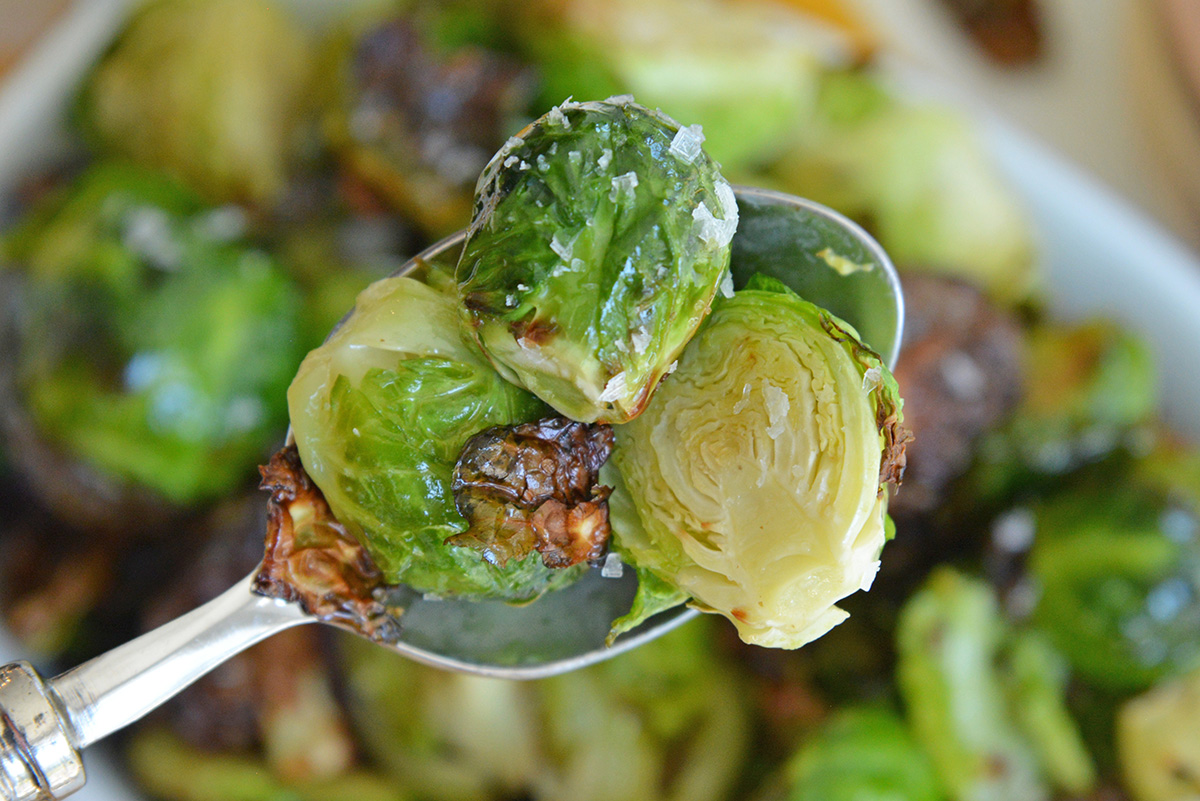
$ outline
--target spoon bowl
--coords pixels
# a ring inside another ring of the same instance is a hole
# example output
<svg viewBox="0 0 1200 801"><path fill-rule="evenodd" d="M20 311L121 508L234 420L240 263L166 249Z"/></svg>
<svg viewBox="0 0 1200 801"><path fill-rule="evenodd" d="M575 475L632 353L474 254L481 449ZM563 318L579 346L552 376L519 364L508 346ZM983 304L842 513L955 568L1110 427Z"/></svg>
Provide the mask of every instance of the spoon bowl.
<svg viewBox="0 0 1200 801"><path fill-rule="evenodd" d="M79 750L137 720L219 664L266 637L292 626L319 621L296 603L253 593L254 573L210 603L46 682L24 661L0 667L0 798L15 801L62 797L84 785L84 772ZM615 656L665 633L699 614L683 606L658 614L606 647L611 621L629 611L637 586L632 569L611 577L593 569L576 583L520 607L502 602L426 598L402 586L388 589L387 607L403 609L384 645L412 659L441 668L500 678L531 679L563 673ZM893 366L900 347L904 310L898 276L883 249L857 225L821 204L760 188L737 188L740 222L732 243L732 271L736 288L758 272L780 280L806 299L833 312L858 330L864 342ZM466 236L463 231L429 247L396 272L417 277L432 265L453 271Z"/></svg>

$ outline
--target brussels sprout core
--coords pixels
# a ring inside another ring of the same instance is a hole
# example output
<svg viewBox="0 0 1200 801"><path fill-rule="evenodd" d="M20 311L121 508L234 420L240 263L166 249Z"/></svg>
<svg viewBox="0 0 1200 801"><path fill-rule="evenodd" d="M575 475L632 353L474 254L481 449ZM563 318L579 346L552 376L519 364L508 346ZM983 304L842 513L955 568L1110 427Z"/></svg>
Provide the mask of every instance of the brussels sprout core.
<svg viewBox="0 0 1200 801"><path fill-rule="evenodd" d="M732 189L703 150L699 126L686 127L621 97L557 107L508 142L485 168L477 190L474 216L456 274L467 321L495 366L508 379L526 387L567 417L586 422L622 423L637 416L705 315L728 273L731 240L737 224L737 208Z"/></svg>

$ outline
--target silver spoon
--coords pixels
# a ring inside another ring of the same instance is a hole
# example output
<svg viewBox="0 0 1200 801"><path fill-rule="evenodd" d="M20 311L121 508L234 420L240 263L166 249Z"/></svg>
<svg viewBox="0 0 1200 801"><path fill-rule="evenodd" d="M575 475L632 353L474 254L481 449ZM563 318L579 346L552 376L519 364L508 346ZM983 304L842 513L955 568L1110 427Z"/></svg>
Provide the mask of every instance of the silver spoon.
<svg viewBox="0 0 1200 801"><path fill-rule="evenodd" d="M85 776L80 750L143 717L216 666L263 639L292 626L318 621L293 603L253 593L253 573L220 596L177 619L45 682L26 661L0 667L0 796L6 801L35 801L66 796L84 785ZM441 668L500 678L533 679L570 671L627 651L684 623L698 613L681 607L660 614L605 648L610 622L628 610L637 585L631 570L619 578L606 578L593 570L577 583L520 608L503 603L423 599L400 587L398 639L386 645L412 659ZM759 271L780 279L805 297L855 325L865 342L894 365L899 349L903 320L903 300L896 271L881 247L856 224L818 204L761 188L738 188L740 223L732 244L735 287ZM430 247L401 268L399 274L419 272L427 263L453 267L466 235L462 231Z"/></svg>

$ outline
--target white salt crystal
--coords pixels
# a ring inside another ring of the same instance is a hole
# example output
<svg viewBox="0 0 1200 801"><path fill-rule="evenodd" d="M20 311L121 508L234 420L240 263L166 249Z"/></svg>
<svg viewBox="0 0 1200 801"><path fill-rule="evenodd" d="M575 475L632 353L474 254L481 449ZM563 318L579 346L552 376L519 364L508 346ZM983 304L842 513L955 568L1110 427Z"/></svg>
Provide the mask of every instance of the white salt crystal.
<svg viewBox="0 0 1200 801"><path fill-rule="evenodd" d="M680 128L673 138L668 151L678 159L692 165L700 155L705 136L700 125L696 124Z"/></svg>
<svg viewBox="0 0 1200 801"><path fill-rule="evenodd" d="M607 170L612 160L612 150L608 148L604 148L601 155L598 159L597 164L601 171Z"/></svg>
<svg viewBox="0 0 1200 801"><path fill-rule="evenodd" d="M764 397L769 424L766 430L767 435L774 440L787 429L787 417L790 410L790 400L784 390L768 383L763 389Z"/></svg>
<svg viewBox="0 0 1200 801"><path fill-rule="evenodd" d="M601 576L605 578L619 578L623 576L624 570L623 562L618 554L614 552L610 552L606 557L601 569Z"/></svg>
<svg viewBox="0 0 1200 801"><path fill-rule="evenodd" d="M650 333L643 324L631 334L631 340L635 353L641 354L647 351L652 338Z"/></svg>
<svg viewBox="0 0 1200 801"><path fill-rule="evenodd" d="M638 179L635 171L631 171L612 178L612 188L610 192L609 199L614 202L624 202L633 203L635 196L635 189L638 185Z"/></svg>
<svg viewBox="0 0 1200 801"><path fill-rule="evenodd" d="M560 230L553 235L550 245L551 249L557 255L565 262L571 262L573 254L573 247L579 235L578 233L564 240Z"/></svg>
<svg viewBox="0 0 1200 801"><path fill-rule="evenodd" d="M734 286L731 271L726 270L723 275L719 286L719 290L722 296L726 298L731 298L734 294Z"/></svg>
<svg viewBox="0 0 1200 801"><path fill-rule="evenodd" d="M604 389L598 397L597 400L601 402L610 402L616 400L622 396L626 389L626 373L623 371L613 376L606 384Z"/></svg>

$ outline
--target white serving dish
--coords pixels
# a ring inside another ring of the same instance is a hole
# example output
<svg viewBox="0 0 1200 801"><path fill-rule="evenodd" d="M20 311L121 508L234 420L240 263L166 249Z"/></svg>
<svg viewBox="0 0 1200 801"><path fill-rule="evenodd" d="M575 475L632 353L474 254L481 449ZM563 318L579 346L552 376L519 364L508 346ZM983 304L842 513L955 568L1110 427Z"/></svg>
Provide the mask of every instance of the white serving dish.
<svg viewBox="0 0 1200 801"><path fill-rule="evenodd" d="M1143 334L1152 344L1158 362L1166 418L1179 429L1200 441L1200 260L1175 239L1099 183L1010 126L981 109L971 109L1002 172L1023 199L1038 236L1041 269L1054 313L1069 320L1096 314L1115 318ZM64 122L74 91L97 56L105 50L138 0L80 0L0 90L0 193L7 192L17 178L44 163L65 145ZM74 797L84 801L128 801L138 797L103 753L92 752L87 756L88 785ZM951 103L969 106L971 102L904 67L894 66L902 84L918 95L948 96ZM292 0L310 22L342 7L335 0ZM24 656L12 640L0 629L0 663Z"/></svg>

